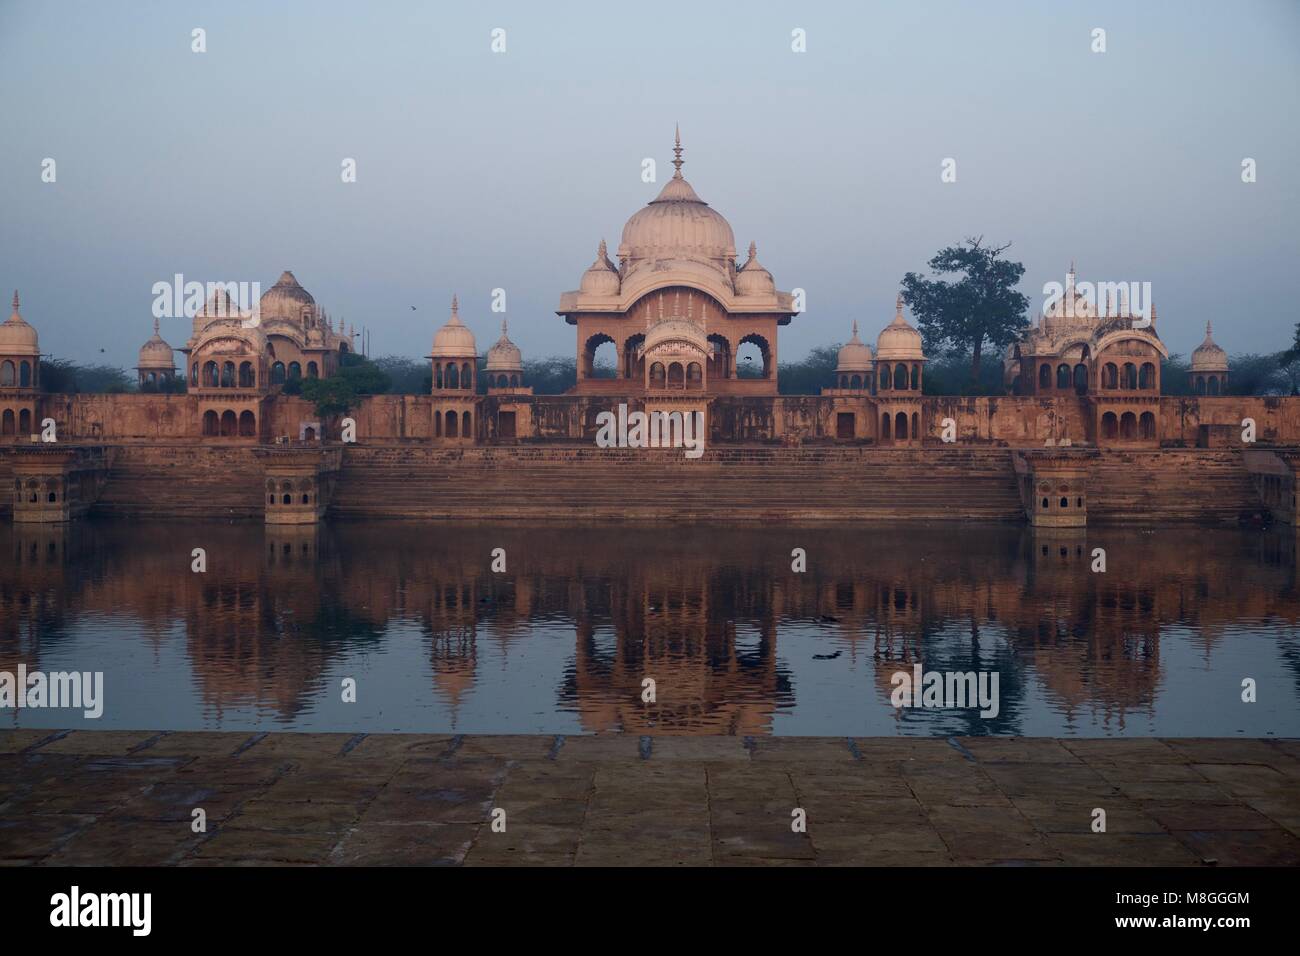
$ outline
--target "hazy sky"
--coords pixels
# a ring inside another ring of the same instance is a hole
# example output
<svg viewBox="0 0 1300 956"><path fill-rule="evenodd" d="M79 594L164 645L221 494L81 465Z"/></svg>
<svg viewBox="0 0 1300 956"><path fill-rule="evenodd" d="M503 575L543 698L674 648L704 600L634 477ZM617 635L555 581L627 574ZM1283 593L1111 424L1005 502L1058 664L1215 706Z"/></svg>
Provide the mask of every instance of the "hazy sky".
<svg viewBox="0 0 1300 956"><path fill-rule="evenodd" d="M1200 342L1207 318L1229 352L1276 350L1289 343L1300 297L1300 109L1300 2L1140 2L609 3L0 2L0 289L18 289L46 354L130 366L151 328L152 283L182 272L188 279L272 282L288 268L330 313L372 330L372 354L426 355L454 290L482 351L496 339L501 316L490 312L491 289L506 288L511 335L528 356L574 353L574 330L553 314L561 292L575 288L603 236L615 250L624 221L657 193L668 173L674 122L681 122L688 180L733 225L740 254L752 238L781 289L806 288L809 309L781 334L782 359L845 338L855 317L871 338L890 320L901 275L968 234L1006 242L1028 269L1022 289L1036 304L1075 258L1082 280L1151 281L1162 338L1183 354ZM189 334L187 320L164 320L163 336L178 348ZM659 162L659 184L641 182L641 159ZM957 159L957 183L940 182L940 161ZM191 53L192 28L207 30L207 53ZM340 182L343 158L356 158L358 182ZM1242 158L1256 159L1258 182L1241 183ZM494 27L506 29L507 53L490 52ZM807 53L791 52L792 29L807 30ZM57 182L40 181L44 158L57 160ZM1094 27L1106 29L1106 53L1091 52Z"/></svg>

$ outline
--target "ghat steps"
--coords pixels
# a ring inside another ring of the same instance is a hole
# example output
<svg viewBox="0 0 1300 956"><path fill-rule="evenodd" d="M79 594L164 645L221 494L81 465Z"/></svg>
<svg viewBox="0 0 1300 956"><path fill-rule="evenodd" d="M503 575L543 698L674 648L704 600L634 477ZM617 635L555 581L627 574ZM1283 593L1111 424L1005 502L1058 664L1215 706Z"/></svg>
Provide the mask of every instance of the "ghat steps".
<svg viewBox="0 0 1300 956"><path fill-rule="evenodd" d="M1177 521L1205 523L1236 523L1243 512L1259 510L1260 504L1240 450L1174 449L1125 450L1109 449L1092 463L1088 480L1089 522L1146 521L1155 523Z"/></svg>

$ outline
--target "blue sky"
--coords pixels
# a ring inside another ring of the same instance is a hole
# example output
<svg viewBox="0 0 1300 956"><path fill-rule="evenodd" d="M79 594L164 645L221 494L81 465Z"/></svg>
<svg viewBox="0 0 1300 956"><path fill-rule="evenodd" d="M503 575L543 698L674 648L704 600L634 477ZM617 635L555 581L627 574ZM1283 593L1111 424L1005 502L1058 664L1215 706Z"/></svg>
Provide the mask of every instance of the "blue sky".
<svg viewBox="0 0 1300 956"><path fill-rule="evenodd" d="M47 354L130 366L151 328L152 283L172 276L270 283L289 268L329 311L371 331L374 354L425 355L454 290L483 350L496 338L501 316L490 311L491 289L506 288L511 337L531 356L574 353L573 330L553 314L561 292L575 288L603 236L615 249L624 221L661 188L676 122L681 122L688 180L734 227L739 252L753 239L781 289L805 288L809 307L781 335L783 359L844 338L854 318L871 337L891 319L900 276L969 234L1012 243L1032 301L1076 259L1081 279L1152 282L1162 338L1183 354L1200 342L1207 319L1229 352L1276 350L1289 343L1299 300L1300 2L990 2L557 4L64 2L0 2L0 289L18 288ZM185 320L164 320L163 336L179 347L189 331ZM658 159L660 184L640 181L644 156ZM340 182L342 158L357 159L358 182ZM956 158L958 182L940 183L940 162ZM207 53L190 52L192 28L207 30ZM1258 182L1241 183L1242 158L1257 160ZM492 28L506 29L507 53L490 52ZM807 53L790 52L793 28L807 30ZM1107 53L1091 52L1093 27L1106 29ZM57 160L57 183L41 182L43 158Z"/></svg>

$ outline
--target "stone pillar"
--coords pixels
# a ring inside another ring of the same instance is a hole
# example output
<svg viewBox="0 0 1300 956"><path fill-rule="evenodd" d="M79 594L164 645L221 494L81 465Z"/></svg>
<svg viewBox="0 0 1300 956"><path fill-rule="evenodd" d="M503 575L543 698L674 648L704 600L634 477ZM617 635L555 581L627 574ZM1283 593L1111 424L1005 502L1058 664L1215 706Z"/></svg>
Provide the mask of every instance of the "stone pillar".
<svg viewBox="0 0 1300 956"><path fill-rule="evenodd" d="M86 514L97 499L107 479L109 464L108 450L101 446L41 442L14 446L11 492L13 503L13 519L15 523L55 523L71 521Z"/></svg>
<svg viewBox="0 0 1300 956"><path fill-rule="evenodd" d="M1093 449L1054 448L1048 449L1017 450L1013 456L1022 503L1031 525L1036 528L1084 528L1087 524L1087 478L1091 460L1099 454Z"/></svg>
<svg viewBox="0 0 1300 956"><path fill-rule="evenodd" d="M263 446L254 449L254 453L264 466L263 488L266 525L314 525L325 515L341 465L342 451L341 446L322 446L312 442L300 445L290 444Z"/></svg>

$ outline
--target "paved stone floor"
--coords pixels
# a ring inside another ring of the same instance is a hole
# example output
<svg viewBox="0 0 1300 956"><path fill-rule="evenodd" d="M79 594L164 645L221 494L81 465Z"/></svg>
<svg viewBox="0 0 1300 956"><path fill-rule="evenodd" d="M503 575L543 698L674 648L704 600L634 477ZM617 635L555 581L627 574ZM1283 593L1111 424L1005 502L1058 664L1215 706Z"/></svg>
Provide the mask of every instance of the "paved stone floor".
<svg viewBox="0 0 1300 956"><path fill-rule="evenodd" d="M1105 864L1110 865L1300 865L1300 741L1246 739L814 738L469 736L110 732L0 731L0 863L64 865L400 864L793 865ZM1091 832L1094 807L1106 811L1106 833ZM191 831L195 808L206 812L207 832ZM806 811L806 833L791 829L795 807ZM505 811L505 832L494 832L490 820L497 809Z"/></svg>

